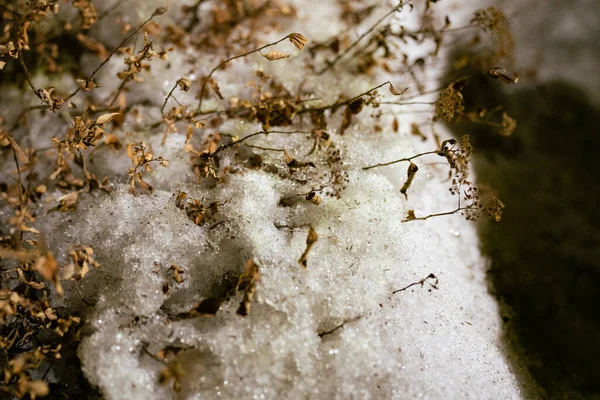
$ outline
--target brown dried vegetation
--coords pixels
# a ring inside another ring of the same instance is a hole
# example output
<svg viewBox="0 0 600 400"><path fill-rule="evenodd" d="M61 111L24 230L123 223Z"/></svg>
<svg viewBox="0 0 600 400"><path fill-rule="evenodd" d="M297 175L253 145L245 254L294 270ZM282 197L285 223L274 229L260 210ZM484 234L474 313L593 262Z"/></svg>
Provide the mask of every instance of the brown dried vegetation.
<svg viewBox="0 0 600 400"><path fill-rule="evenodd" d="M4 160L14 161L14 168L0 183L0 198L7 211L0 238L1 273L0 302L1 395L36 398L50 394L47 382L33 378L31 373L60 359L63 347L78 344L82 318L50 307L54 298L74 288L85 302L76 285L93 269L100 268L91 245L73 244L65 256L71 262L60 266L37 230L33 228L39 201L50 192L59 193L51 210L67 214L78 208L79 199L96 189L109 193L111 186L108 177L99 178L93 171L93 153L101 147L126 154L133 165L126 171L132 196L154 190L144 178L154 162L168 168L168 160L156 155L144 141L123 146L124 122L137 120L148 103L160 108L160 118L148 127L165 129L162 142L183 129L186 133L184 149L189 155L190 167L199 182L216 185L247 168L259 168L301 185L305 191L281 200L281 205L292 205L291 199L303 198L317 207L330 198L341 198L350 178L334 136L348 134L357 115L372 112L374 133L385 129L378 119L391 107L415 104L412 100L426 94L420 72L436 58L449 33L475 27L492 37L492 50L463 61L485 65L490 77L504 83L517 83L519 76L499 65L502 61L510 71L514 45L506 17L496 8L476 11L470 26L454 28L448 16L441 23L434 17L432 0L421 10L410 2L400 2L353 40L347 31L323 41L296 33L282 33L279 40L264 44L257 33L283 29L279 25L267 26L273 17L290 20L296 17L295 7L276 1L216 0L207 15L201 15L201 0L183 8L183 24L162 26L159 18L168 10L162 6L135 27L117 18L123 41L113 47L93 35L94 28L115 9L99 13L93 0L75 0L68 2L34 0L1 4L0 85L5 85L11 78L39 104L24 107L19 115L0 115L0 148ZM254 93L225 98L218 79L234 61L259 54L271 63L298 62L295 55L282 52L277 46L286 40L305 55L306 74L323 74L337 68L369 76L376 68L404 78L416 92L385 82L353 97L341 97L329 104L318 101L300 87L295 94L283 83L259 69L248 86ZM445 140L431 151L362 168L366 170L408 161L407 178L400 191L405 197L420 169L412 160L429 155L445 158L452 178L450 192L458 198L457 209L418 218L412 210L405 221L421 220L458 213L475 220L482 211L495 221L500 221L503 203L489 192L482 194L467 178L472 148L467 137ZM211 69L194 78L190 72L178 78L165 98L147 100L133 95L151 73L153 64L167 61L172 48L190 48L212 56ZM230 287L223 296L203 299L188 312L172 318L188 318L213 315L233 296L241 297L237 313L242 316L250 314L260 279L258 263L248 259L243 273L223 278ZM436 102L420 103L435 107L433 119L440 122L465 121L496 125L502 135L511 135L518 123L504 112L499 122L487 119L494 111L466 115L460 86L467 77L441 88ZM175 203L195 225L219 226L219 203L188 198L185 192L177 193ZM38 113L52 117L63 133L53 137L50 149L36 149L27 134ZM271 135L302 135L313 146L308 154L295 154L290 150L260 146L251 139ZM94 96L104 84L96 79L110 59L124 57L117 87L101 102ZM159 380L178 391L184 375L175 352L163 351L159 357L164 364ZM379 4L364 6L363 2L340 1L344 19L353 27L380 8ZM74 90L35 86L30 70L52 76L71 71ZM422 13L420 30L393 27L389 18L405 9ZM261 124L262 130L240 138L220 129L226 119ZM405 43L434 43L422 58L413 59L397 50ZM307 269L309 253L319 238L311 226L298 264ZM88 76L81 76L80 58L86 52L99 59L97 67ZM166 274L178 286L190 278L184 268L172 263ZM181 104L176 97L183 91L197 94L197 104ZM377 91L385 86L400 101L388 101ZM222 108L206 107L204 102L213 93ZM277 162L265 161L264 152L281 152ZM437 286L437 278L431 275L416 284ZM59 7L73 10L71 19L58 16ZM413 124L411 134L428 139L418 125ZM224 167L220 164L225 153L235 160ZM390 129L400 131L397 117ZM50 331L52 340L39 340ZM167 45L155 51L155 42ZM136 47L138 36L143 37L141 47Z"/></svg>

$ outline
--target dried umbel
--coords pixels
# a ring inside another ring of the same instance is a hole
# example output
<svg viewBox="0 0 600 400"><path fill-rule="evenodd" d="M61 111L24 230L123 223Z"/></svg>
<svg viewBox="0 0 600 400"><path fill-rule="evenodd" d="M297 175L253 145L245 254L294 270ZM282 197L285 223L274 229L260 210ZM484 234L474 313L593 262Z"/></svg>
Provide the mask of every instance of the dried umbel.
<svg viewBox="0 0 600 400"><path fill-rule="evenodd" d="M453 83L448 86L440 92L438 99L435 104L435 118L447 122L452 122L458 116L462 115L464 112L464 102L462 94L459 89L457 84Z"/></svg>
<svg viewBox="0 0 600 400"><path fill-rule="evenodd" d="M475 11L471 24L478 26L485 32L489 32L492 36L494 44L494 53L492 57L489 61L494 64L503 59L512 64L515 50L515 43L510 26L509 22L504 13L495 7L489 7L486 9L480 9Z"/></svg>

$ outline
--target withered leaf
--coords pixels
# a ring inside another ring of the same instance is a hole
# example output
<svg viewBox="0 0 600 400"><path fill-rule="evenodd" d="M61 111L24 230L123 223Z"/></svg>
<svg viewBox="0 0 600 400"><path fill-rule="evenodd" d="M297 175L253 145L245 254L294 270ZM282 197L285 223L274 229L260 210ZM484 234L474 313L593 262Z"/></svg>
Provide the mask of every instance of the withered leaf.
<svg viewBox="0 0 600 400"><path fill-rule="evenodd" d="M389 91L394 95L398 96L404 94L408 89L408 87L404 88L402 91L398 91L392 84L390 81L389 86Z"/></svg>
<svg viewBox="0 0 600 400"><path fill-rule="evenodd" d="M286 164L290 169L297 168L301 168L310 166L316 169L316 165L312 162L300 162L295 159L292 157L285 150L283 151L284 155Z"/></svg>
<svg viewBox="0 0 600 400"><path fill-rule="evenodd" d="M118 112L114 112L116 113L110 113L102 115L98 117L95 123L98 125L100 125L106 123L110 121L117 116L121 114Z"/></svg>
<svg viewBox="0 0 600 400"><path fill-rule="evenodd" d="M410 187L415 177L418 170L418 169L417 165L411 162L410 163L410 164L407 171L407 179L403 185L400 191L405 197L406 199L408 198L407 193L407 191Z"/></svg>
<svg viewBox="0 0 600 400"><path fill-rule="evenodd" d="M59 205L50 210L55 211L59 211L63 212L75 210L77 208L78 198L78 192L72 192L68 194L59 198Z"/></svg>
<svg viewBox="0 0 600 400"><path fill-rule="evenodd" d="M239 287L245 283L244 293L243 298L241 302L237 311L237 315L245 316L249 314L256 289L256 285L260 278L258 265L250 258L245 265L245 272L241 275L237 286Z"/></svg>
<svg viewBox="0 0 600 400"><path fill-rule="evenodd" d="M516 84L519 80L519 75L516 73L508 73L504 68L500 67L493 67L489 72L489 74L492 78L501 80L503 82L509 84Z"/></svg>
<svg viewBox="0 0 600 400"><path fill-rule="evenodd" d="M311 225L309 229L306 242L306 247L298 262L302 267L306 269L307 267L308 255L311 249L318 240L318 235L317 233Z"/></svg>

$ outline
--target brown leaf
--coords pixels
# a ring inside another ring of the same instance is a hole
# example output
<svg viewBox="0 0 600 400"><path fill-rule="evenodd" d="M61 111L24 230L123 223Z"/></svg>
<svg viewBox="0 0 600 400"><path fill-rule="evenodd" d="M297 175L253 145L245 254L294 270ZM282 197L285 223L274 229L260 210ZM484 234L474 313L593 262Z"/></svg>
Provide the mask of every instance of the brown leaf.
<svg viewBox="0 0 600 400"><path fill-rule="evenodd" d="M256 289L256 284L260 278L258 265L250 258L245 265L245 273L240 276L237 287L241 286L242 283L245 283L244 295L237 312L238 315L245 316L249 314Z"/></svg>
<svg viewBox="0 0 600 400"><path fill-rule="evenodd" d="M410 187L415 177L418 170L418 169L417 165L411 162L410 163L410 164L407 171L407 179L403 185L400 191L405 197L407 200L407 191Z"/></svg>
<svg viewBox="0 0 600 400"><path fill-rule="evenodd" d="M500 67L495 67L495 68L490 69L489 74L492 78L501 80L503 82L509 84L516 84L519 80L519 75L516 73L508 73L504 68Z"/></svg>
<svg viewBox="0 0 600 400"><path fill-rule="evenodd" d="M121 114L118 112L115 113L110 113L102 115L99 117L97 119L95 123L95 124L100 125L110 121L117 116Z"/></svg>
<svg viewBox="0 0 600 400"><path fill-rule="evenodd" d="M77 208L78 198L78 193L76 192L72 192L62 197L59 200L59 205L51 210L55 210L63 212L74 210Z"/></svg>
<svg viewBox="0 0 600 400"><path fill-rule="evenodd" d="M308 255L311 249L318 240L318 235L317 233L312 226L310 226L306 242L306 247L298 262L302 267L306 269L307 267L307 261Z"/></svg>

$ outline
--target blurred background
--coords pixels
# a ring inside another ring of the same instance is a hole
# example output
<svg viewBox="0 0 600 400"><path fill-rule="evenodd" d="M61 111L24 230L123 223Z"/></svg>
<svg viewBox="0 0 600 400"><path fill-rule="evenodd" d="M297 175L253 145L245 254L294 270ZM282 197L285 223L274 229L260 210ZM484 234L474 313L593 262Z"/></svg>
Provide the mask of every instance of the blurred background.
<svg viewBox="0 0 600 400"><path fill-rule="evenodd" d="M479 228L484 253L490 257L489 286L500 302L505 326L504 344L516 371L524 364L541 389L541 397L556 399L600 399L600 187L598 153L600 146L600 79L597 71L600 58L600 2L596 0L561 1L515 1L495 5L505 11L509 18L515 41L514 70L520 73L518 85L501 84L484 75L467 81L463 93L468 111L492 110L499 105L504 105L502 111L517 121L517 129L509 136L500 135L497 127L467 123L457 123L451 127L457 135L471 134L476 156L474 166L479 184L489 184L506 206L501 222L493 225L482 223ZM452 62L457 62L466 50L455 51ZM456 74L450 74L448 81L457 78ZM472 69L458 74L473 74Z"/></svg>

